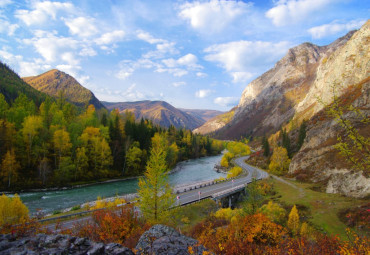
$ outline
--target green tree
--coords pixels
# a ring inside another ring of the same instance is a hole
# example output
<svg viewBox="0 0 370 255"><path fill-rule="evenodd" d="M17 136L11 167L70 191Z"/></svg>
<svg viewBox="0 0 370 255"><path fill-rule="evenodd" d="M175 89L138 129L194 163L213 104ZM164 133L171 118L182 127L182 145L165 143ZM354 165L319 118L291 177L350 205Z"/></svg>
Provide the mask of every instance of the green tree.
<svg viewBox="0 0 370 255"><path fill-rule="evenodd" d="M305 136L306 138L306 133L307 125L306 121L303 121L301 125L299 130L298 141L298 151L301 148L304 142Z"/></svg>
<svg viewBox="0 0 370 255"><path fill-rule="evenodd" d="M55 131L53 137L53 141L55 153L55 157L58 158L58 159L60 165L61 158L64 156L70 155L70 151L72 147L72 145L70 141L70 137L68 132L63 129L61 129Z"/></svg>
<svg viewBox="0 0 370 255"><path fill-rule="evenodd" d="M10 188L11 184L11 183L16 181L18 176L18 171L20 168L20 166L16 159L15 155L14 150L11 150L6 153L1 165L1 171L0 173L2 177L6 180L8 184L8 188Z"/></svg>
<svg viewBox="0 0 370 255"><path fill-rule="evenodd" d="M80 178L85 179L89 179L93 177L91 176L89 176L88 167L89 166L88 161L89 160L86 154L86 150L85 147L80 147L82 148L77 148L76 152L75 165L76 169L75 170L74 176L74 180L76 180Z"/></svg>
<svg viewBox="0 0 370 255"><path fill-rule="evenodd" d="M289 158L291 158L292 155L291 144L289 136L285 129L284 129L281 131L282 135L282 145L286 150Z"/></svg>
<svg viewBox="0 0 370 255"><path fill-rule="evenodd" d="M40 130L43 126L42 118L40 116L36 116L32 115L25 118L22 131L23 137L27 147L28 163L30 166L31 162L31 154L33 154L38 150L33 150L33 147L36 136L39 134Z"/></svg>
<svg viewBox="0 0 370 255"><path fill-rule="evenodd" d="M269 170L274 174L281 175L287 172L289 168L290 161L291 161L288 156L287 150L285 148L281 147L276 147L273 152L273 154L271 158L271 161L269 165Z"/></svg>
<svg viewBox="0 0 370 255"><path fill-rule="evenodd" d="M269 157L270 153L270 147L268 139L267 139L265 135L262 139L262 144L264 152L263 153L265 157Z"/></svg>
<svg viewBox="0 0 370 255"><path fill-rule="evenodd" d="M133 143L128 151L127 150L126 157L126 164L128 171L129 174L132 175L138 175L140 172L141 167L142 163L142 150L138 147L140 146L138 142L137 141Z"/></svg>
<svg viewBox="0 0 370 255"><path fill-rule="evenodd" d="M138 192L140 199L139 206L145 218L151 222L163 222L168 218L170 213L168 209L175 203L175 197L169 184L167 175L168 169L166 159L166 139L157 132L152 139L152 147L150 153L150 157L147 163L147 170L144 177L139 179L139 188Z"/></svg>
<svg viewBox="0 0 370 255"><path fill-rule="evenodd" d="M8 103L5 100L4 94L0 93L0 119L5 119L6 117L7 112L9 108L9 107Z"/></svg>
<svg viewBox="0 0 370 255"><path fill-rule="evenodd" d="M245 190L246 190L246 196L245 205L242 209L248 214L255 214L260 207L263 201L263 197L260 190L256 179L253 178L251 183L248 184Z"/></svg>

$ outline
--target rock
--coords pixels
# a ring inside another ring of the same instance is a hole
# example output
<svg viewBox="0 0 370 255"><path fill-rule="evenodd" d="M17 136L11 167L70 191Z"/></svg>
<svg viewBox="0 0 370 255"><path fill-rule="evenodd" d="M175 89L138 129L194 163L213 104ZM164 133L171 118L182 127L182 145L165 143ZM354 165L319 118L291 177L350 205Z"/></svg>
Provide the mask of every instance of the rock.
<svg viewBox="0 0 370 255"><path fill-rule="evenodd" d="M179 233L174 229L170 227L163 225L155 225L144 233L140 238L138 243L136 247L137 253L135 254L189 254L189 247L192 247L194 254L201 254L207 250L204 246L200 245L197 240L183 235Z"/></svg>
<svg viewBox="0 0 370 255"><path fill-rule="evenodd" d="M119 255L133 255L134 253L129 249L118 244L109 244L105 245L102 243L98 243L92 242L85 238L78 238L65 235L51 235L39 234L36 236L27 237L16 239L10 235L0 235L0 254L8 255L13 254L85 254L96 254Z"/></svg>

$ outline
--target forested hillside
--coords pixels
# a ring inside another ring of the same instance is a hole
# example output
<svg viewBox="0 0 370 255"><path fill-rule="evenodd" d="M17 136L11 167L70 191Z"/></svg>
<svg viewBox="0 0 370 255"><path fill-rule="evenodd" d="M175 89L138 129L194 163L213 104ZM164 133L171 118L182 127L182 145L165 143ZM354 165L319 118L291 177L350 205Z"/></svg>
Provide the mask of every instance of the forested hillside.
<svg viewBox="0 0 370 255"><path fill-rule="evenodd" d="M57 186L64 186L79 182L94 181L104 178L111 178L123 176L135 176L140 175L144 172L152 137L158 132L166 136L167 144L167 164L172 167L181 160L219 153L222 149L222 143L202 136L192 134L190 130L170 128L164 129L147 120L136 122L133 113L121 114L115 109L109 113L105 110L96 110L94 106L90 105L80 114L76 106L68 102L65 97L60 97L54 100L48 97L39 105L37 100L14 89L16 97L13 102L8 103L4 95L0 93L0 139L1 185L2 189L18 189ZM26 91L34 91L31 87L23 83ZM10 72L7 77L20 78ZM14 82L9 78L9 85Z"/></svg>

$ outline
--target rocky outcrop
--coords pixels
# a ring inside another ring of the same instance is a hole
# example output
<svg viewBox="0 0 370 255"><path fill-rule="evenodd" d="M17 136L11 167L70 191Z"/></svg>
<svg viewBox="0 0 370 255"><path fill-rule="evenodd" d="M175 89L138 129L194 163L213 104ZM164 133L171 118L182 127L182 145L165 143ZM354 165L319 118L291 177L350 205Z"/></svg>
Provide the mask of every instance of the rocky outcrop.
<svg viewBox="0 0 370 255"><path fill-rule="evenodd" d="M201 245L199 245L198 241L189 237L184 236L179 233L174 229L164 225L155 225L150 229L143 234L140 239L136 247L137 254L176 254L180 255L184 254L189 254L189 247L191 247L194 253L193 254L200 254L208 250Z"/></svg>
<svg viewBox="0 0 370 255"><path fill-rule="evenodd" d="M33 237L27 237L19 239L15 239L12 235L8 234L9 235L0 235L0 254L6 255L19 254L81 254L100 255L104 254L111 255L133 255L134 253L129 249L113 243L109 244L98 243L92 242L85 238L72 237L67 235L53 235L39 234Z"/></svg>
<svg viewBox="0 0 370 255"><path fill-rule="evenodd" d="M305 179L315 182L322 182L325 186L326 193L338 193L354 197L364 197L370 195L370 179L362 174L362 172L354 171L350 165L334 146L337 142L337 136L339 135L347 139L343 129L336 121L328 117L324 110L313 117L308 123L308 131L303 145L299 152L293 158L290 165L289 172L297 175L298 178L305 176ZM343 95L341 99L353 100L352 105L357 108L366 116L370 116L370 77L350 90L346 90L350 94L352 98ZM353 112L349 111L342 116L346 119L350 120L353 126L363 135L368 136L370 133L370 126L361 122ZM357 156L362 157L362 155Z"/></svg>
<svg viewBox="0 0 370 255"><path fill-rule="evenodd" d="M228 112L221 114L209 120L201 126L193 130L193 133L197 134L196 133L204 135L206 134L210 134L222 128L231 121L235 113L235 107Z"/></svg>

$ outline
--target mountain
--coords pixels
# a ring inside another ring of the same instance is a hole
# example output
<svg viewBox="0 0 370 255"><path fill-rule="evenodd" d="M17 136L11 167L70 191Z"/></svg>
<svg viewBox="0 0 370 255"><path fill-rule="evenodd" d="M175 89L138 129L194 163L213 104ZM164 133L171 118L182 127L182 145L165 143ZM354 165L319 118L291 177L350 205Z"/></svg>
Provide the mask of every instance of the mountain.
<svg viewBox="0 0 370 255"><path fill-rule="evenodd" d="M62 91L68 101L80 107L92 104L98 109L104 108L103 104L96 98L92 92L81 85L76 79L69 75L59 70L54 69L37 76L25 77L22 79L29 84L34 88L49 95L53 97L58 97Z"/></svg>
<svg viewBox="0 0 370 255"><path fill-rule="evenodd" d="M216 110L211 110L193 109L184 109L180 108L178 109L204 122L208 121L219 115L223 114L224 112Z"/></svg>
<svg viewBox="0 0 370 255"><path fill-rule="evenodd" d="M223 113L214 117L210 119L201 126L193 130L193 133L196 133L204 135L205 134L210 134L220 129L230 122L232 119L235 113L235 108L234 108L229 111L230 112Z"/></svg>
<svg viewBox="0 0 370 255"><path fill-rule="evenodd" d="M322 184L326 191L332 193L340 193L350 196L362 197L370 194L370 180L367 173L356 171L344 159L334 147L337 142L338 135L344 135L344 131L335 120L329 118L325 112L324 105L319 102L319 98L328 105L333 101L333 86L336 87L336 95L344 100L350 101L369 116L370 101L369 96L370 84L369 80L370 60L370 19L357 31L352 31L327 46L319 46L309 43L304 43L289 50L287 54L271 69L247 85L235 110L235 114L230 121L213 132L213 136L224 139L237 139L244 136L255 137L266 135L275 142L281 128L285 128L289 133L291 139L297 137L297 128L303 120L308 121L307 136L300 150L293 156L289 172L297 177ZM343 115L353 121L355 127L363 134L370 134L369 125L356 121L350 112ZM196 130L202 130L205 125L211 126L217 122L217 118ZM351 100L347 99L351 95Z"/></svg>
<svg viewBox="0 0 370 255"><path fill-rule="evenodd" d="M0 61L0 91L4 96L6 101L9 103L15 100L21 93L25 94L28 98L32 99L38 105L45 100L46 96L45 94L40 92L32 87L21 79L18 75L5 64Z"/></svg>
<svg viewBox="0 0 370 255"><path fill-rule="evenodd" d="M147 101L127 102L119 102L115 103L103 102L108 110L117 109L121 112L125 112L127 110L135 114L136 119L146 118L151 120L155 123L161 125L159 126L168 127L171 125L175 126L177 128L182 128L193 129L202 125L204 121L194 117L174 107L166 102L162 101L153 101L145 100Z"/></svg>

